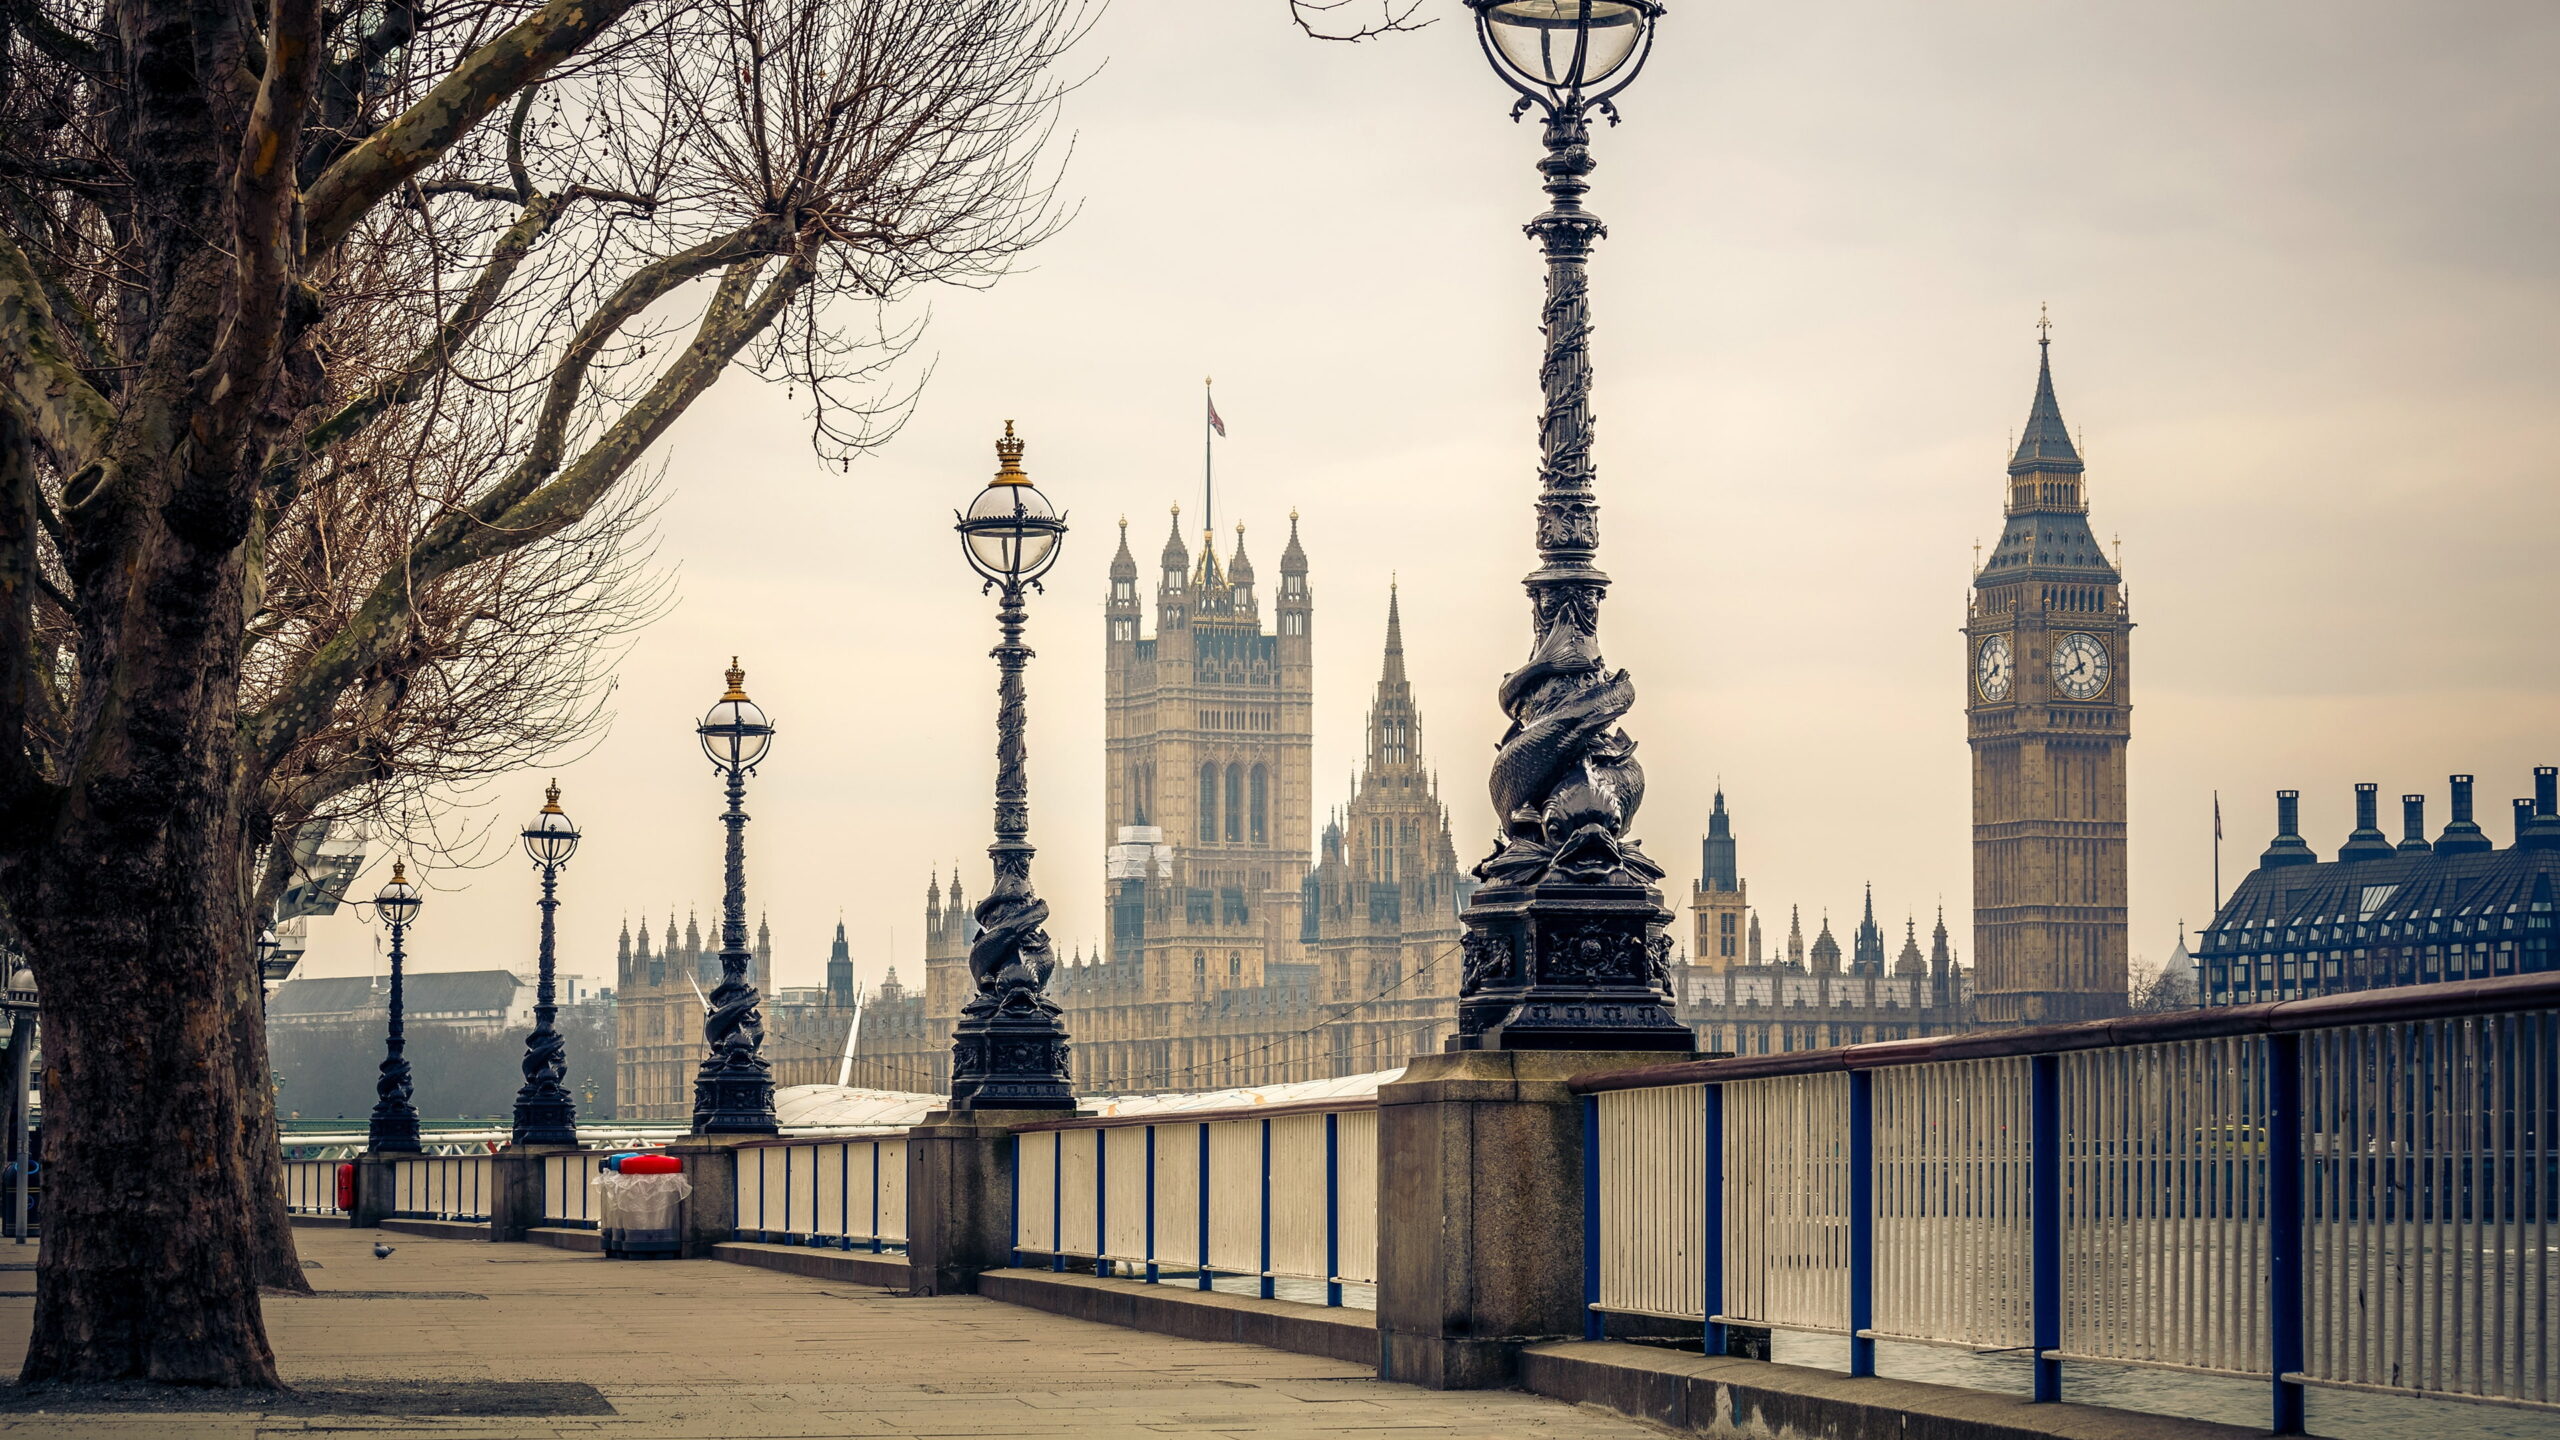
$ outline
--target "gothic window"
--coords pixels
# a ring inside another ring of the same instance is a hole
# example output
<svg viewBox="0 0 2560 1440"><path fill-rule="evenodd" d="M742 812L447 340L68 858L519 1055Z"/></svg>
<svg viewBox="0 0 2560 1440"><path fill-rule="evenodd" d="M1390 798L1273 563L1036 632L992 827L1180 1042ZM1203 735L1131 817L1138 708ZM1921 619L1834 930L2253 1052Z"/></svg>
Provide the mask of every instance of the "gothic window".
<svg viewBox="0 0 2560 1440"><path fill-rule="evenodd" d="M1133 601L1135 597L1135 579L1115 579L1112 583L1112 598L1116 601Z"/></svg>
<svg viewBox="0 0 2560 1440"><path fill-rule="evenodd" d="M1215 764L1205 764L1201 767L1198 801L1198 816L1199 840L1205 844L1217 840L1217 809L1218 769Z"/></svg>
<svg viewBox="0 0 2560 1440"><path fill-rule="evenodd" d="M1225 839L1230 842L1239 842L1243 839L1244 801L1244 773L1241 765L1230 763L1226 770L1225 795Z"/></svg>
<svg viewBox="0 0 2560 1440"><path fill-rule="evenodd" d="M1128 642L1135 638L1135 621L1128 618L1115 618L1112 622L1111 637L1114 642Z"/></svg>
<svg viewBox="0 0 2560 1440"><path fill-rule="evenodd" d="M1282 633L1291 636L1304 636L1307 632L1306 617L1303 612L1290 611L1282 615Z"/></svg>
<svg viewBox="0 0 2560 1440"><path fill-rule="evenodd" d="M1231 978L1241 977L1242 961L1241 952L1231 951L1229 957L1229 974Z"/></svg>
<svg viewBox="0 0 2560 1440"><path fill-rule="evenodd" d="M1195 977L1205 977L1206 969L1206 956L1205 951L1195 951L1194 958L1194 971Z"/></svg>
<svg viewBox="0 0 2560 1440"><path fill-rule="evenodd" d="M1268 830L1268 782L1266 768L1258 763L1251 772L1250 785L1250 836L1253 843L1261 844L1266 842Z"/></svg>

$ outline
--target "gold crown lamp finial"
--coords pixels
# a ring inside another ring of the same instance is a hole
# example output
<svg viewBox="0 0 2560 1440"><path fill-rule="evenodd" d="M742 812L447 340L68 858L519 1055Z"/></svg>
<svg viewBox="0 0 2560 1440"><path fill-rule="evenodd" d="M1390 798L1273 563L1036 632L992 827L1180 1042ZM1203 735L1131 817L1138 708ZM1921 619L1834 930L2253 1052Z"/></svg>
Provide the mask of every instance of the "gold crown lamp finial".
<svg viewBox="0 0 2560 1440"><path fill-rule="evenodd" d="M560 790L555 778L548 783L546 790L546 801L542 813L553 814L562 813L559 804Z"/></svg>
<svg viewBox="0 0 2560 1440"><path fill-rule="evenodd" d="M745 702L749 698L743 690L744 671L739 665L737 656L733 656L730 666L725 673L728 689L722 698L722 703L735 702Z"/></svg>
<svg viewBox="0 0 2560 1440"><path fill-rule="evenodd" d="M405 883L405 861L401 859L395 859L394 870L390 883L396 884Z"/></svg>
<svg viewBox="0 0 2560 1440"><path fill-rule="evenodd" d="M1026 443L1015 436L1013 420L1005 421L1005 435L995 443L1000 463L1000 468L992 483L997 484L1029 484L1028 476L1019 466Z"/></svg>

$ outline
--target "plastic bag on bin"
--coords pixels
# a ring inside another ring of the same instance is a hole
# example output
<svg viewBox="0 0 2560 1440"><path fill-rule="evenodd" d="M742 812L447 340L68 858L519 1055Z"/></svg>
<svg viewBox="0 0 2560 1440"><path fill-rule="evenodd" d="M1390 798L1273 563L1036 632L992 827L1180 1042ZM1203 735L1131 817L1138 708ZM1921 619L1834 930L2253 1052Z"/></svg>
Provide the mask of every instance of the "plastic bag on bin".
<svg viewBox="0 0 2560 1440"><path fill-rule="evenodd" d="M597 1175L596 1186L600 1204L598 1220L606 1255L675 1255L680 1251L679 1210L690 1191L690 1180L683 1174L627 1174L608 1170Z"/></svg>

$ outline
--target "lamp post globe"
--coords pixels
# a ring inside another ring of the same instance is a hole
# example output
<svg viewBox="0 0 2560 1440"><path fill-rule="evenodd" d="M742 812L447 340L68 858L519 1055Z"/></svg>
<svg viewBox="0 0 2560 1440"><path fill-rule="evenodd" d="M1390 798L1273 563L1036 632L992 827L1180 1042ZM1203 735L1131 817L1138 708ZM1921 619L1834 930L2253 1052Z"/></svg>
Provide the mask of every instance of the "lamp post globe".
<svg viewBox="0 0 2560 1440"><path fill-rule="evenodd" d="M1480 40L1499 74L1527 97L1555 109L1571 103L1598 105L1632 81L1645 60L1662 6L1654 0L1466 0L1477 17Z"/></svg>
<svg viewBox="0 0 2560 1440"><path fill-rule="evenodd" d="M575 1146L578 1142L574 1101L566 1085L565 1040L557 1028L555 945L558 871L575 852L581 835L559 804L560 790L555 781L547 785L545 806L521 832L522 846L541 874L538 980L533 1029L529 1032L521 1064L523 1083L516 1098L511 1139L515 1146Z"/></svg>
<svg viewBox="0 0 2560 1440"><path fill-rule="evenodd" d="M1074 1110L1068 1039L1060 1008L1044 988L1056 965L1044 927L1049 907L1037 897L1029 877L1034 848L1028 839L1025 669L1033 651L1023 642L1026 594L1056 560L1066 524L1020 467L1024 445L1009 420L997 447L1000 471L956 521L965 557L986 588L999 594L997 766L992 886L973 912L980 928L968 954L973 985L954 1034L950 1106L955 1111Z"/></svg>
<svg viewBox="0 0 2560 1440"><path fill-rule="evenodd" d="M423 906L423 896L405 874L405 861L395 861L392 876L373 898L374 916L390 930L386 1049L377 1080L377 1102L369 1118L368 1149L378 1153L414 1153L421 1150L418 1115L413 1104L412 1068L405 1056L404 1007L405 934Z"/></svg>
<svg viewBox="0 0 2560 1440"><path fill-rule="evenodd" d="M1610 578L1596 566L1599 532L1593 428L1587 260L1607 228L1582 203L1593 168L1588 118L1619 119L1612 101L1644 68L1663 7L1657 0L1467 0L1493 71L1519 96L1511 115L1541 111L1543 153L1536 166L1549 207L1524 226L1546 260L1539 478L1534 535L1540 563L1523 581L1531 602L1534 640L1530 661L1504 679L1497 696L1510 724L1497 748L1489 786L1500 839L1474 872L1481 882L1465 909L1458 1025L1450 1049L1694 1050L1696 1037L1677 1017L1671 986L1669 913L1655 884L1665 873L1627 832L1645 788L1633 741L1617 724L1634 705L1633 681L1601 659L1598 620Z"/></svg>
<svg viewBox="0 0 2560 1440"><path fill-rule="evenodd" d="M1000 468L996 477L983 489L957 523L967 561L990 588L1012 585L1036 585L1056 559L1067 524L1019 466L1024 443L1014 437L1013 422L1007 421L1005 437L998 442Z"/></svg>
<svg viewBox="0 0 2560 1440"><path fill-rule="evenodd" d="M722 977L707 999L704 1033L708 1052L697 1072L692 1130L697 1134L777 1134L770 1063L761 1053L763 1034L760 994L749 972L753 956L747 945L744 868L745 780L767 755L776 726L743 689L745 674L734 656L726 674L727 688L695 729L704 753L725 780L727 805L722 817L726 832L720 961Z"/></svg>

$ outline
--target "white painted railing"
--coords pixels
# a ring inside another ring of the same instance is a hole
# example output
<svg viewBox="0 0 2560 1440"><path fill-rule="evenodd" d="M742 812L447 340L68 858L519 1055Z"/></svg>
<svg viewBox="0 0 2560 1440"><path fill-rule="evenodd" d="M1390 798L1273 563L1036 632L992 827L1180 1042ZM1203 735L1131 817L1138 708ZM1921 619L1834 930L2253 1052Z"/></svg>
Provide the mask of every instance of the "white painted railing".
<svg viewBox="0 0 2560 1440"><path fill-rule="evenodd" d="M903 1135L770 1142L741 1146L736 1153L737 1170L735 1231L739 1239L869 1250L904 1249L907 1237L907 1142Z"/></svg>
<svg viewBox="0 0 2560 1440"><path fill-rule="evenodd" d="M1377 1133L1374 1101L1351 1105L1225 1117L1066 1121L1025 1130L1016 1135L1015 1248L1018 1256L1042 1257L1063 1271L1072 1259L1093 1261L1099 1271L1153 1282L1180 1277L1208 1290L1217 1276L1250 1278L1269 1297L1282 1279L1316 1282L1329 1305L1342 1303L1342 1286L1376 1284Z"/></svg>
<svg viewBox="0 0 2560 1440"><path fill-rule="evenodd" d="M595 1183L602 1152L566 1152L545 1155L542 1159L543 1222L546 1226L570 1228L596 1228L601 1200Z"/></svg>
<svg viewBox="0 0 2560 1440"><path fill-rule="evenodd" d="M2059 1399L2064 1361L2099 1361L2258 1377L2271 1383L2278 1431L2299 1430L2305 1385L2560 1408L2560 975L2527 975L2187 1015L1776 1056L1683 1064L1576 1080L1586 1094L1586 1291L1594 1336L1609 1312L1699 1320L1718 1354L1728 1325L1798 1329L1846 1336L1852 1373L1872 1373L1877 1339L2029 1352L2039 1399Z"/></svg>
<svg viewBox="0 0 2560 1440"><path fill-rule="evenodd" d="M391 1212L394 1216L482 1222L489 1218L493 1161L487 1154L474 1155L401 1158L394 1163L394 1202Z"/></svg>
<svg viewBox="0 0 2560 1440"><path fill-rule="evenodd" d="M283 1163L283 1182L288 1211L299 1214L339 1215L347 1213L338 1202L338 1171L342 1160L288 1160Z"/></svg>

